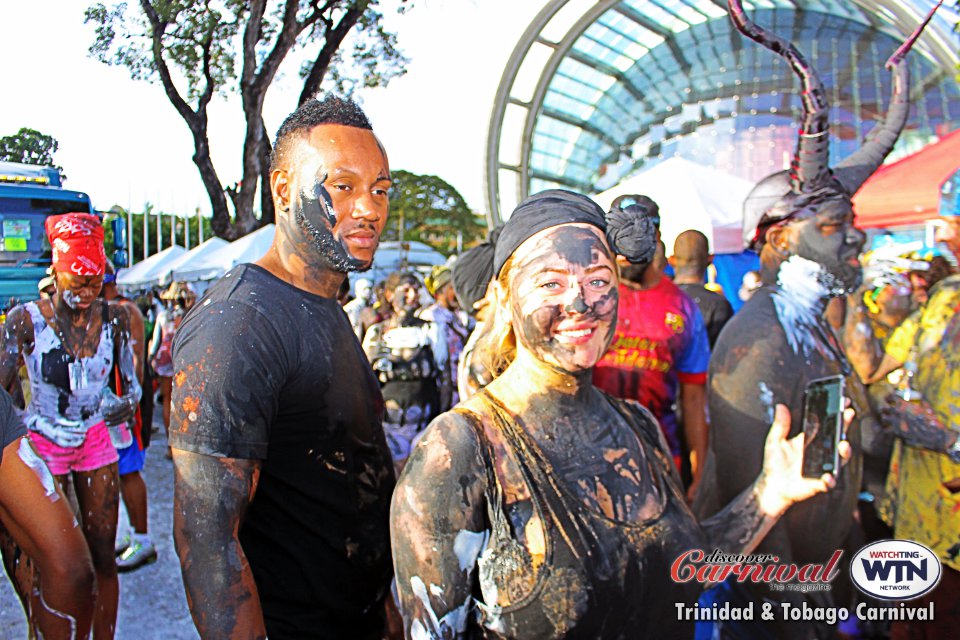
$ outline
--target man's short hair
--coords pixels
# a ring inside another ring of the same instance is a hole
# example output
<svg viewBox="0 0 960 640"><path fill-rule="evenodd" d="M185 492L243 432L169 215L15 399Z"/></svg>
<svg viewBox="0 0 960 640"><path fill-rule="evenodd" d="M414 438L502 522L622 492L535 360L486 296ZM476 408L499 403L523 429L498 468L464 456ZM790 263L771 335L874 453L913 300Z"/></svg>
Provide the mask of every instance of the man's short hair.
<svg viewBox="0 0 960 640"><path fill-rule="evenodd" d="M706 270L710 263L709 250L709 242L706 236L698 230L688 229L679 234L675 240L673 254L674 266L676 270L694 269L699 276Z"/></svg>
<svg viewBox="0 0 960 640"><path fill-rule="evenodd" d="M270 170L274 171L288 150L289 142L304 135L314 127L325 124L333 124L354 127L372 131L372 126L363 110L351 99L335 95L328 95L322 100L313 99L303 104L286 118L278 130L271 155Z"/></svg>

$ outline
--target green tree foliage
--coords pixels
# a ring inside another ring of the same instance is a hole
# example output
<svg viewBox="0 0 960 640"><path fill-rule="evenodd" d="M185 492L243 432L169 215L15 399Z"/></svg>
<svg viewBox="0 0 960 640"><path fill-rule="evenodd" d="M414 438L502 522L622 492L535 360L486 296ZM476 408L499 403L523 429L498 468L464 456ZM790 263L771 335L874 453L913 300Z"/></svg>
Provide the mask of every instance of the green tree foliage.
<svg viewBox="0 0 960 640"><path fill-rule="evenodd" d="M16 134L0 137L0 161L5 161L36 165L50 166L56 168L62 172L62 168L53 163L53 155L57 152L59 144L56 139L31 128L23 127Z"/></svg>
<svg viewBox="0 0 960 640"><path fill-rule="evenodd" d="M214 237L210 217L198 217L195 213L184 218L184 212L172 217L169 213L158 211L152 204L147 203L142 212L132 212L132 233L128 238L128 252L132 250L132 256L134 264L143 260L144 234L144 215L147 219L146 238L149 257L171 246L171 223L176 223L176 245L186 246L188 227L190 248L197 246L200 240L199 225L203 225L203 236L204 240ZM116 247L112 222L116 218L127 219L127 213L121 206L114 206L104 216L103 224L105 231L105 248L107 256L112 259ZM159 247L157 243L157 220L159 216L161 229Z"/></svg>
<svg viewBox="0 0 960 640"><path fill-rule="evenodd" d="M301 90L298 103L290 105L291 110L315 96L322 87L349 94L354 86L378 86L403 73L407 61L398 48L396 36L383 28L379 0L139 0L133 3L92 4L86 11L86 22L95 26L95 38L89 53L106 64L126 67L134 79L160 83L170 101L189 128L194 141L194 160L211 203L213 229L217 235L231 240L275 219L268 178L271 142L261 114L267 91L287 58L300 64ZM212 164L208 134L208 106L214 95L239 94L246 124L239 181L223 181ZM255 215L255 200L259 190L261 215ZM399 0L399 11L408 9L408 0Z"/></svg>
<svg viewBox="0 0 960 640"><path fill-rule="evenodd" d="M421 241L447 256L457 251L459 241L464 248L484 237L487 228L482 218L471 211L461 195L448 183L436 176L415 174L402 170L391 172L393 183L390 193L390 210L388 222L383 234L383 240L395 241L400 239L400 230L403 229L402 240L407 241Z"/></svg>

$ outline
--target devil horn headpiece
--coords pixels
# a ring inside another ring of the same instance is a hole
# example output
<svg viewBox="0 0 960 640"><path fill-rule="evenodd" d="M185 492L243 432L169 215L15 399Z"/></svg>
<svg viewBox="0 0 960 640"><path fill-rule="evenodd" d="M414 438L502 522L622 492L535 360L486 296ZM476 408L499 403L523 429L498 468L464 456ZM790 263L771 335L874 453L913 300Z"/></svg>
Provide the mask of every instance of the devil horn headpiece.
<svg viewBox="0 0 960 640"><path fill-rule="evenodd" d="M862 148L838 164L832 172L829 166L829 139L828 104L823 86L816 72L790 42L761 28L746 16L741 0L729 0L729 10L732 22L741 33L787 60L793 71L801 80L803 117L797 146L788 172L779 172L767 177L755 186L744 203L744 241L753 248L762 243L766 229L773 223L787 219L795 212L784 199L788 197L808 194L827 189L850 198L878 168L892 149L906 122L909 111L909 70L902 61L942 1L938 2L918 28L887 62L887 67L894 72L893 93L887 115L869 134Z"/></svg>

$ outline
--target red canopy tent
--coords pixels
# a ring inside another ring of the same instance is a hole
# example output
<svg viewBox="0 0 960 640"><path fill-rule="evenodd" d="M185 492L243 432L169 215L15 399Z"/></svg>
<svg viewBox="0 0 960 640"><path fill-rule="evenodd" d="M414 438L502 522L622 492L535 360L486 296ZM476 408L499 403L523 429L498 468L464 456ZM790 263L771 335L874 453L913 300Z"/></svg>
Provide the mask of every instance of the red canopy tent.
<svg viewBox="0 0 960 640"><path fill-rule="evenodd" d="M888 227L921 223L938 215L940 185L960 167L960 130L956 130L913 154L880 168L863 186L853 198L857 223L859 228Z"/></svg>

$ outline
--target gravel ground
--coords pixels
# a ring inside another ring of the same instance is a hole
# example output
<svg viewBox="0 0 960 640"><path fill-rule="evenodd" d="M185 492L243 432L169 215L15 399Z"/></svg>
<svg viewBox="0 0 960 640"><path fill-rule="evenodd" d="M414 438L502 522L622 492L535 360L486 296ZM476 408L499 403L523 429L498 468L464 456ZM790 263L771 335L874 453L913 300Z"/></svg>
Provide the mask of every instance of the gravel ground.
<svg viewBox="0 0 960 640"><path fill-rule="evenodd" d="M127 574L120 574L120 602L116 637L121 639L148 640L192 640L198 638L187 608L178 561L173 547L172 534L173 464L164 455L166 440L163 434L154 433L146 460L145 475L148 491L149 526L159 555L158 561ZM26 618L5 573L0 569L0 638L8 639L27 638ZM156 418L160 413L158 405Z"/></svg>

